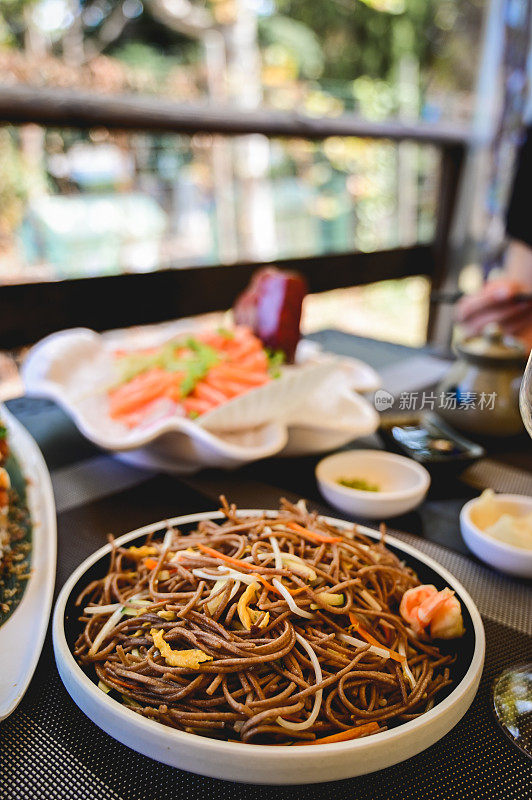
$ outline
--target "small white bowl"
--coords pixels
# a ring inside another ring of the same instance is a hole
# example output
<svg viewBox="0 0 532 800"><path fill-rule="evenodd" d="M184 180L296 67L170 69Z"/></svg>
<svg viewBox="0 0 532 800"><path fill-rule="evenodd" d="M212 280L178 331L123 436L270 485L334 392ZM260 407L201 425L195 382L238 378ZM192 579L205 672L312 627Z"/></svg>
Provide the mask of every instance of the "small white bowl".
<svg viewBox="0 0 532 800"><path fill-rule="evenodd" d="M393 517L404 513L418 506L424 498L430 485L430 476L427 470L416 462L403 456L377 450L350 450L329 456L318 463L315 473L319 488L326 500L333 506L348 514L372 519ZM338 483L341 478L359 478L379 486L381 490L374 492L349 488Z"/></svg>
<svg viewBox="0 0 532 800"><path fill-rule="evenodd" d="M471 551L480 559L495 569L509 574L526 578L532 578L532 551L502 542L488 535L472 522L470 514L478 498L474 498L466 503L463 507L460 514L460 524L461 532L465 542ZM516 515L521 515L532 513L532 497L514 494L496 494L497 502L503 504L504 511Z"/></svg>

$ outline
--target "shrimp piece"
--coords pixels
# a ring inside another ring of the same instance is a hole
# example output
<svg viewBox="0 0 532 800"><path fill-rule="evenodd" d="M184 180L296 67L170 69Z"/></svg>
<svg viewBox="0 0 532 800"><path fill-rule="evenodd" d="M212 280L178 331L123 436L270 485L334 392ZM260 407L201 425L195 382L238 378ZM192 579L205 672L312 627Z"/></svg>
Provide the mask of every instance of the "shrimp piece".
<svg viewBox="0 0 532 800"><path fill-rule="evenodd" d="M7 513L9 503L8 494L11 484L9 475L6 469L0 466L0 513Z"/></svg>
<svg viewBox="0 0 532 800"><path fill-rule="evenodd" d="M460 638L465 632L460 603L452 592L435 611L432 617L430 630L432 638L443 639Z"/></svg>
<svg viewBox="0 0 532 800"><path fill-rule="evenodd" d="M431 585L421 585L405 591L403 595L400 606L400 615L409 623L416 634L420 634L424 632L426 624L419 619L418 612L425 601L430 600L437 594L436 586Z"/></svg>
<svg viewBox="0 0 532 800"><path fill-rule="evenodd" d="M0 466L0 563L1 565L4 550L9 546L10 538L8 527L9 501L9 490L11 485L9 475L6 469Z"/></svg>
<svg viewBox="0 0 532 800"><path fill-rule="evenodd" d="M408 590L404 593L400 606L400 614L411 626L417 635L426 633L429 627L431 637L445 639L463 636L464 630L460 603L454 596L454 592L447 588L439 591L432 585L422 585Z"/></svg>

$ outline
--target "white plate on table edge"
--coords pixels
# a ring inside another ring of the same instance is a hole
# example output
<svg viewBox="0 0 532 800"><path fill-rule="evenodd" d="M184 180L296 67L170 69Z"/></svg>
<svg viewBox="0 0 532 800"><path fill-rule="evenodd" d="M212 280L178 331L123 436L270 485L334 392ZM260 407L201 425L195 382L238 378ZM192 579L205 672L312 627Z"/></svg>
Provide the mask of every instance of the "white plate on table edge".
<svg viewBox="0 0 532 800"><path fill-rule="evenodd" d="M50 476L41 452L32 437L4 406L0 406L0 416L7 428L9 445L27 481L27 497L31 518L32 531L31 572L22 599L12 614L0 628L0 721L12 713L22 698L34 673L42 648L48 624L53 594L56 566L56 519L54 498Z"/></svg>
<svg viewBox="0 0 532 800"><path fill-rule="evenodd" d="M105 545L84 561L73 573L63 587L56 603L53 619L53 644L59 674L72 699L91 720L111 736L132 749L165 764L202 775L232 781L257 784L305 784L344 779L383 769L410 758L429 747L449 732L467 711L475 696L483 669L485 646L485 636L481 617L471 597L458 580L442 566L413 547L390 536L385 541L435 571L457 594L468 610L473 625L474 647L472 657L464 677L444 699L419 718L403 723L398 727L362 739L298 749L276 745L256 745L217 740L176 730L141 716L102 692L76 662L67 644L64 622L67 601L77 583L91 566L110 551L110 545ZM204 512L159 521L123 535L115 540L119 546L140 536L162 530L171 525L185 525L207 519L222 519L221 512ZM354 524L323 515L325 521L344 530L352 529ZM374 539L380 539L380 532L364 526L356 526L360 532ZM238 510L239 515L262 515L263 509ZM275 517L279 512L265 511Z"/></svg>

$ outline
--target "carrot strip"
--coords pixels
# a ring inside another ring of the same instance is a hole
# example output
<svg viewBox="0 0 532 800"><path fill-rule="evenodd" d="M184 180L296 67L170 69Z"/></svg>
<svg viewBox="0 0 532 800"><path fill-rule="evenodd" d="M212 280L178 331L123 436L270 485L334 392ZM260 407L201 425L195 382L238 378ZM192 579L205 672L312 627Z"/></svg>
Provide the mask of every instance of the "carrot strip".
<svg viewBox="0 0 532 800"><path fill-rule="evenodd" d="M111 416L129 413L137 410L164 393L168 388L174 384L174 376L159 369L154 369L138 376L129 383L120 387L110 395L110 410Z"/></svg>
<svg viewBox="0 0 532 800"><path fill-rule="evenodd" d="M262 344L257 340L249 339L251 340L240 342L233 342L233 347L227 346L226 351L231 361L240 361L251 355L262 351Z"/></svg>
<svg viewBox="0 0 532 800"><path fill-rule="evenodd" d="M381 643L361 626L361 625L353 612L349 612L348 616L355 631L359 633L369 643L382 649L387 650L391 659L401 663L405 661L405 657Z"/></svg>
<svg viewBox="0 0 532 800"><path fill-rule="evenodd" d="M113 676L109 680L127 688L131 690L134 690L139 688L138 686L131 683L120 680Z"/></svg>
<svg viewBox="0 0 532 800"><path fill-rule="evenodd" d="M214 549L202 544L197 544L199 549L206 554L222 560L239 567L247 569L251 571L257 571L261 570L261 567L228 556Z"/></svg>
<svg viewBox="0 0 532 800"><path fill-rule="evenodd" d="M145 558L144 559L144 565L148 568L146 569L152 570L156 568L158 563L156 559L149 557ZM166 569L171 573L175 573L176 569L175 567L170 566Z"/></svg>
<svg viewBox="0 0 532 800"><path fill-rule="evenodd" d="M263 585L267 590L276 594L282 597L282 593L271 584L261 575L256 575L257 578Z"/></svg>
<svg viewBox="0 0 532 800"><path fill-rule="evenodd" d="M259 571L261 567L228 556L214 549L202 544L198 544L197 546L201 551L210 556L215 557L240 568L244 568L253 571ZM270 591L282 596L282 593L280 592L261 575L257 575L256 578ZM306 587L302 587L291 591L289 590L292 595L295 596L306 590Z"/></svg>
<svg viewBox="0 0 532 800"><path fill-rule="evenodd" d="M288 521L287 526L293 530L301 534L303 538L307 538L312 541L323 543L328 543L343 542L343 537L337 537L310 531L297 523Z"/></svg>
<svg viewBox="0 0 532 800"><path fill-rule="evenodd" d="M341 731L335 734L310 741L295 742L294 746L303 746L333 743L347 741L359 738L378 732L381 729L377 722L370 722L356 727Z"/></svg>
<svg viewBox="0 0 532 800"><path fill-rule="evenodd" d="M297 588L299 589L293 590L288 589L289 593L293 596L296 596L300 594L305 591L306 591L307 587L305 586L301 587Z"/></svg>
<svg viewBox="0 0 532 800"><path fill-rule="evenodd" d="M258 386L262 385L269 380L269 376L263 372L252 372L244 368L240 368L234 365L226 363L221 363L212 368L211 372L216 375L226 377L237 382L252 386Z"/></svg>
<svg viewBox="0 0 532 800"><path fill-rule="evenodd" d="M267 372L268 364L267 358L265 354L261 349L248 355L244 358L240 358L238 363L240 367L244 367L253 371Z"/></svg>
<svg viewBox="0 0 532 800"><path fill-rule="evenodd" d="M189 397L184 398L181 404L184 409L187 413L194 412L200 415L209 411L215 407L213 404L201 399L188 396Z"/></svg>
<svg viewBox="0 0 532 800"><path fill-rule="evenodd" d="M269 590L282 597L283 596L281 592L271 584L264 579L262 575L256 575L257 579ZM285 587L292 596L296 596L300 594L305 591L307 587L299 587L298 589L292 590L287 587Z"/></svg>
<svg viewBox="0 0 532 800"><path fill-rule="evenodd" d="M249 390L249 385L247 385L231 381L221 376L213 375L211 371L205 377L203 381L203 385L207 385L224 393L228 399L240 395Z"/></svg>
<svg viewBox="0 0 532 800"><path fill-rule="evenodd" d="M193 397L200 399L213 404L214 405L218 405L227 401L228 396L221 391L221 390L208 385L202 381L197 383L193 392Z"/></svg>

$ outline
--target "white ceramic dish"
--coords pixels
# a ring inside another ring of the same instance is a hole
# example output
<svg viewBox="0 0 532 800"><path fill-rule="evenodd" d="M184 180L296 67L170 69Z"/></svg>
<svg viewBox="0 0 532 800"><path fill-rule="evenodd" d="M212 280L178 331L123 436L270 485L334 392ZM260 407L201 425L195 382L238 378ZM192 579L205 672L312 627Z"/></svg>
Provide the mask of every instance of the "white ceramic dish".
<svg viewBox="0 0 532 800"><path fill-rule="evenodd" d="M192 474L202 466L232 469L253 461L279 453L288 442L288 430L284 424L273 422L254 429L216 435L200 428L194 437L175 431L160 436L147 446L132 450L116 451L115 455L121 460L139 467L152 469L172 474Z"/></svg>
<svg viewBox="0 0 532 800"><path fill-rule="evenodd" d="M16 707L22 698L34 672L42 647L48 623L54 586L56 563L56 522L54 498L49 474L40 450L30 435L5 407L0 406L0 417L7 426L9 444L28 482L27 497L33 526L32 534L31 574L19 605L0 628L0 720L8 716Z"/></svg>
<svg viewBox="0 0 532 800"><path fill-rule="evenodd" d="M104 387L113 381L112 352L122 340L81 328L52 334L32 348L21 370L28 395L49 397L62 406L86 437L104 449L121 454L130 462L144 466L148 464L176 473L189 473L206 466L232 468L281 452L285 455L300 455L328 450L374 431L378 424L378 415L368 402L355 393L352 388L368 382L368 376L356 365L348 377L335 360L324 355L317 360L303 359L300 366L287 367L281 378L230 401L195 421L171 415L131 430L109 417L104 391L95 392L94 387ZM336 398L335 414L329 413L330 397ZM176 332L184 336L187 331L181 327ZM321 410L319 406L324 397L328 399ZM321 386L327 390L320 395Z"/></svg>
<svg viewBox="0 0 532 800"><path fill-rule="evenodd" d="M353 391L346 385L338 385L334 373L318 386L307 400L295 409L288 426L288 442L279 455L286 456L300 456L320 453L336 449L358 438L370 435L377 430L379 423L379 415L366 399Z"/></svg>
<svg viewBox="0 0 532 800"><path fill-rule="evenodd" d="M95 443L108 449L127 450L140 447L166 433L177 431L193 438L197 436L199 430L221 433L255 428L286 417L297 402L335 369L331 364L321 363L284 367L278 379L234 398L193 420L170 413L132 429L112 419L108 412L106 387L112 385L116 379L113 350L106 339L89 329L79 328L59 332L48 336L33 347L23 364L22 373L28 392L51 397L69 412L82 432Z"/></svg>
<svg viewBox="0 0 532 800"><path fill-rule="evenodd" d="M77 612L72 602L87 579L87 572L92 569L104 575L110 547L106 545L81 564L63 587L54 610L53 635L55 656L60 675L69 693L84 713L111 736L135 750L166 764L207 776L233 781L263 784L301 784L343 779L382 769L409 758L430 746L451 730L466 712L476 693L483 667L485 644L483 625L477 608L461 584L444 568L412 547L390 537L386 543L418 571L421 580L435 584L440 588L447 584L455 591L463 606L466 634L458 647L461 676L453 690L431 710L419 718L365 739L298 749L279 746L251 745L216 740L171 729L139 715L103 693L74 660L69 644L76 637ZM184 525L196 523L203 519L220 519L218 512L191 515L149 525L120 537L118 543L142 540L148 533L165 530L167 525ZM328 522L346 530L352 527L346 522L325 517ZM378 538L379 534L370 528L359 528L369 537ZM245 510L240 514L263 513L257 510Z"/></svg>
<svg viewBox="0 0 532 800"><path fill-rule="evenodd" d="M425 496L430 485L430 476L427 470L416 462L403 456L378 450L350 450L329 456L318 463L315 473L320 491L328 502L333 506L348 514L373 519L387 518L403 514L419 505ZM340 485L338 480L343 478L351 479L358 478L379 486L379 492L359 490Z"/></svg>
<svg viewBox="0 0 532 800"><path fill-rule="evenodd" d="M371 366L356 358L335 355L323 350L322 346L312 340L302 339L298 345L296 353L296 363L318 363L323 362L334 363L336 370L340 372L351 390L363 394L372 393L381 387L381 379L379 375Z"/></svg>
<svg viewBox="0 0 532 800"><path fill-rule="evenodd" d="M480 559L495 569L509 574L526 578L532 578L532 551L504 543L488 535L480 529L471 520L470 511L478 501L478 497L467 502L463 507L460 514L460 527L463 538L470 550ZM506 512L516 515L532 514L532 497L513 494L497 494L496 498Z"/></svg>

